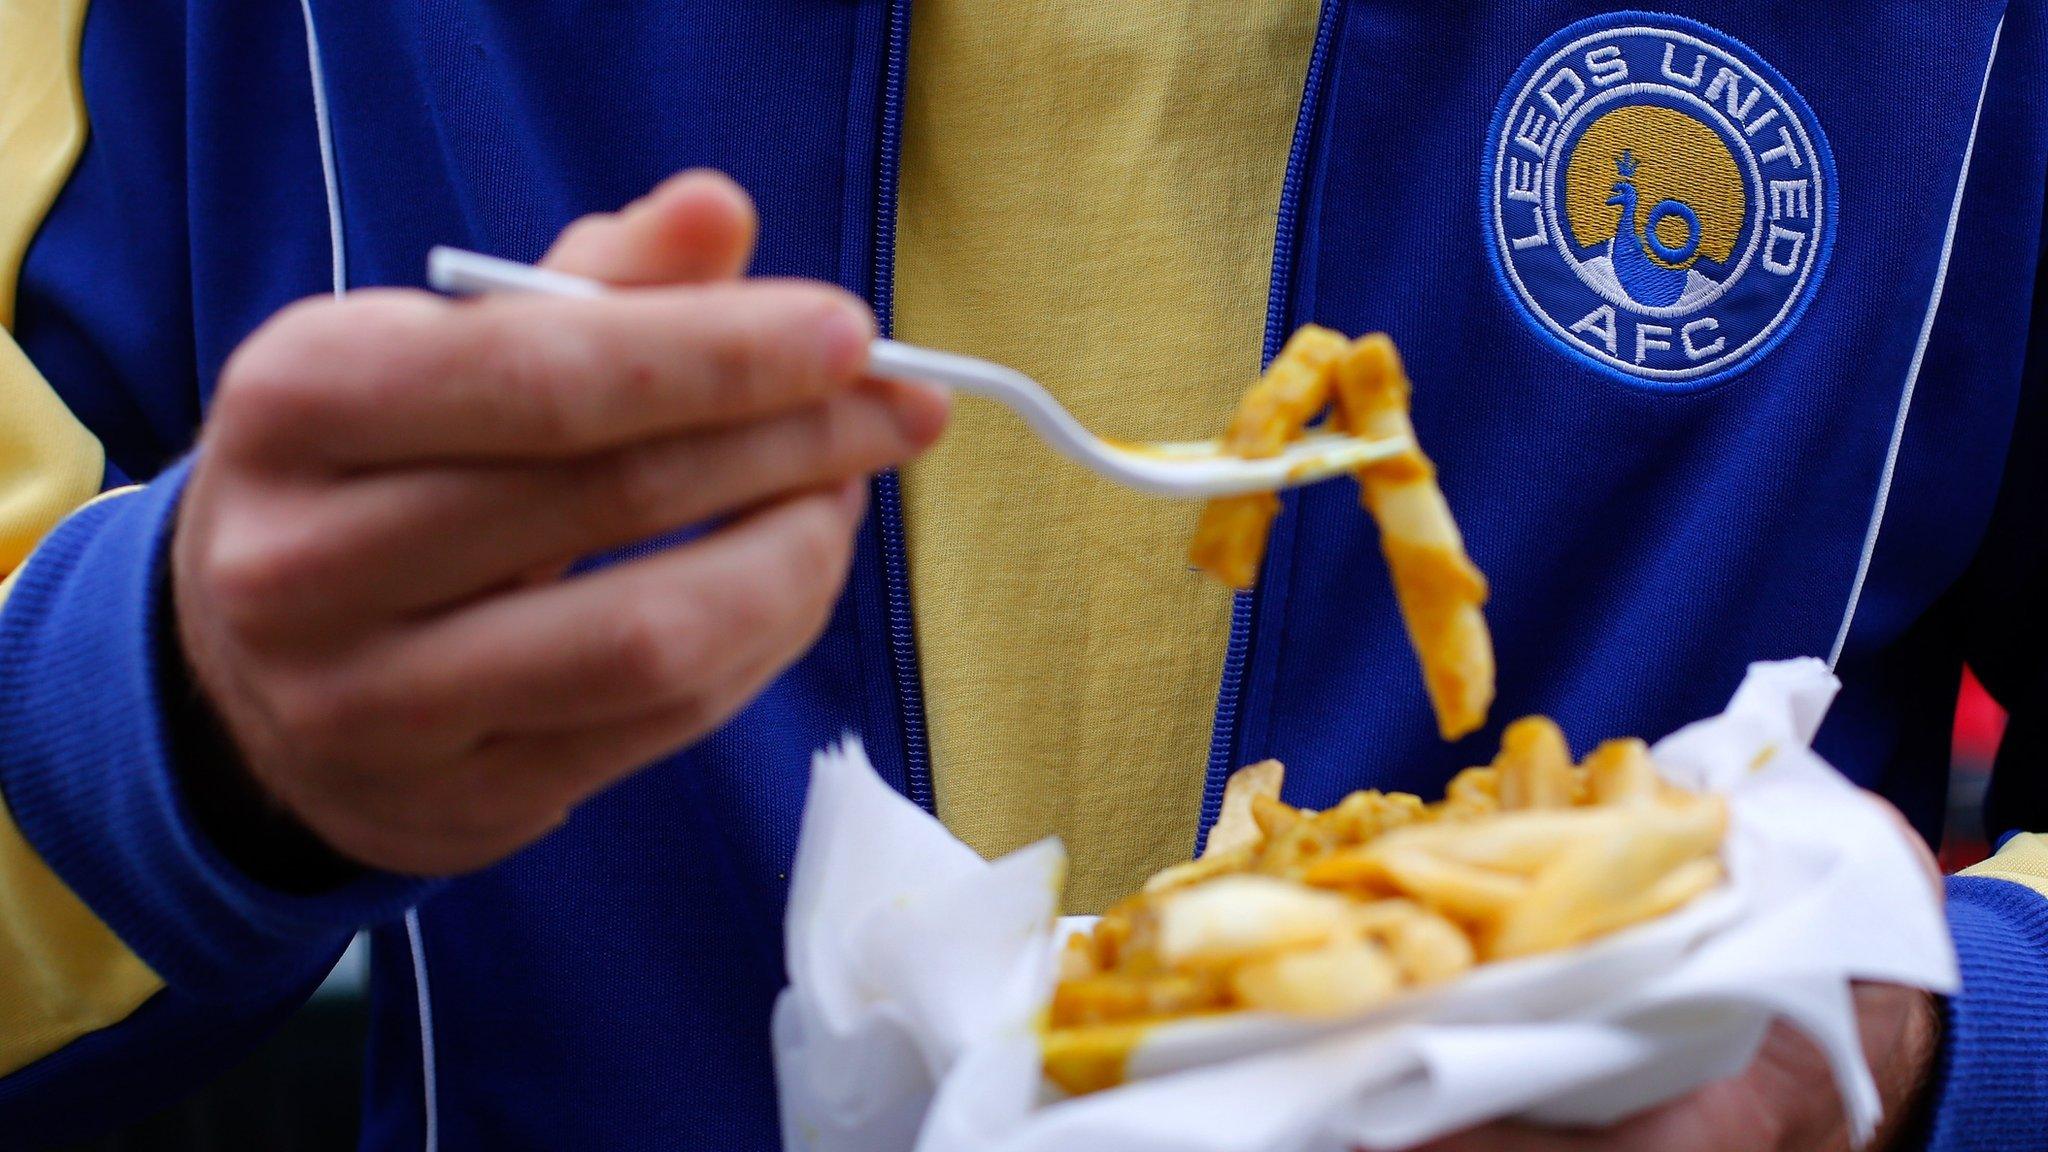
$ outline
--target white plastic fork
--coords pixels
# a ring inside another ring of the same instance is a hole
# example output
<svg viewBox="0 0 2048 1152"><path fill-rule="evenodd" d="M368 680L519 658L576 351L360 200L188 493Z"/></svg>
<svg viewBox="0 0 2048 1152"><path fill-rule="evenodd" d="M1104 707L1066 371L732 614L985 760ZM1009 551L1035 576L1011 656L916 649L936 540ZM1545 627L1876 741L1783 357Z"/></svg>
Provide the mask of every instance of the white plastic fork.
<svg viewBox="0 0 2048 1152"><path fill-rule="evenodd" d="M1131 444L1107 440L1089 431L1037 381L1011 368L980 359L879 338L871 344L869 370L874 375L935 383L956 391L995 400L1014 410L1055 451L1107 478L1137 490L1166 496L1200 498L1285 489L1340 475L1409 450L1411 442L1404 437L1370 440L1324 431L1311 432L1274 457L1251 459L1227 454L1218 440ZM444 245L430 252L427 280L435 289L452 294L519 292L578 297L605 296L609 289L599 282Z"/></svg>

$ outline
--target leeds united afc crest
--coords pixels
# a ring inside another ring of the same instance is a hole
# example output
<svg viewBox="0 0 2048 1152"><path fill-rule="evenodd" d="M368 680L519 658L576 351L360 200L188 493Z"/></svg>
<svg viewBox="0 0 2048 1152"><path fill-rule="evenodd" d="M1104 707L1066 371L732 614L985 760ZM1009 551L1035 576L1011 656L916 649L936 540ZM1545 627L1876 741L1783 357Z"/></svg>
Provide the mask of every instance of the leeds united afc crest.
<svg viewBox="0 0 2048 1152"><path fill-rule="evenodd" d="M1832 239L1835 198L1832 157L1809 108L1781 76L1740 42L1710 27L1668 15L1631 12L1600 16L1568 26L1536 49L1508 83L1496 112L1484 155L1483 220L1501 282L1532 325L1571 353L1638 382L1672 388L1695 387L1732 373L1764 354L1792 328L1821 279Z"/></svg>

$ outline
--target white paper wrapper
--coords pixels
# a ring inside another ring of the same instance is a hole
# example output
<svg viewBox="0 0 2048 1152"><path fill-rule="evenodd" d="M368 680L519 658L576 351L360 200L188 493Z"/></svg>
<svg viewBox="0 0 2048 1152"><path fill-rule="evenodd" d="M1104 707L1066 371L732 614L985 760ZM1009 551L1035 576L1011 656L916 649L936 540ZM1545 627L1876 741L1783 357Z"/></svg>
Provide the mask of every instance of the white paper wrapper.
<svg viewBox="0 0 2048 1152"><path fill-rule="evenodd" d="M1249 1013L1166 1025L1146 1036L1121 1087L1069 1100L1042 1084L1033 1022L1050 994L1063 852L1050 840L987 864L873 774L857 742L818 755L795 865L787 927L790 986L776 1005L774 1039L786 1150L819 1152L1331 1152L1354 1147L1401 1149L1501 1116L1586 1125L1615 1120L1746 1067L1772 1020L1786 1018L1826 1052L1856 1133L1868 1135L1880 1102L1860 1045L1848 983L1864 978L1952 993L1959 975L1937 894L1901 824L1808 748L1838 684L1818 660L1755 664L1724 713L1671 734L1652 750L1665 774L1688 787L1722 792L1729 802L1728 885L1671 915L1567 952L1484 966L1460 980L1348 1021L1317 1023Z"/></svg>

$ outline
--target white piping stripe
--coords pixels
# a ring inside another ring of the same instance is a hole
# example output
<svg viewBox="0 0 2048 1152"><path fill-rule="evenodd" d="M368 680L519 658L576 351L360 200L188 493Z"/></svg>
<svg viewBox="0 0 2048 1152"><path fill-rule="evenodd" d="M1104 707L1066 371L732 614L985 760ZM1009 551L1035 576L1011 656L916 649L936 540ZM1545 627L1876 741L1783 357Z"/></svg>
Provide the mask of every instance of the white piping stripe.
<svg viewBox="0 0 2048 1152"><path fill-rule="evenodd" d="M406 910L404 917L415 981L421 1044L425 1152L438 1152L438 1116L433 1019L423 942L417 908Z"/></svg>
<svg viewBox="0 0 2048 1152"><path fill-rule="evenodd" d="M1957 180L1933 287L1902 390L1889 445L1852 586L1827 665L1833 671L1846 646L1876 548L1917 381L1942 296L1971 163L1978 126L2002 31L2003 17L1994 31L1970 132Z"/></svg>
<svg viewBox="0 0 2048 1152"><path fill-rule="evenodd" d="M308 62L329 229L332 294L344 296L348 285L347 254L336 155L323 64L311 0L300 0L307 41ZM423 1145L425 1152L438 1152L438 1111L432 1007L421 930L417 909L407 909L404 918L415 983L422 1063Z"/></svg>
<svg viewBox="0 0 2048 1152"><path fill-rule="evenodd" d="M335 148L322 59L311 0L300 0L307 41L308 61L329 228L332 293L339 298L346 293L348 284L347 253ZM414 977L421 1048L424 1152L438 1152L438 1114L433 1017L420 922L416 908L405 911L404 919Z"/></svg>
<svg viewBox="0 0 2048 1152"><path fill-rule="evenodd" d="M320 48L310 0L300 0L305 28L315 116L325 190L330 238L332 290L337 297L345 293L348 281L346 243L343 228L337 165Z"/></svg>

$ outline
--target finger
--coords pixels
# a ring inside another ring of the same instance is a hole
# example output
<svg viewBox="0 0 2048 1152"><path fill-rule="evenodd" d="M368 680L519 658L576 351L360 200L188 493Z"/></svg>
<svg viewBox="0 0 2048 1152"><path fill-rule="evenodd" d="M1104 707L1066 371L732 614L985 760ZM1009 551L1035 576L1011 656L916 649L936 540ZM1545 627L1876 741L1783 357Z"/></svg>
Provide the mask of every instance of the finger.
<svg viewBox="0 0 2048 1152"><path fill-rule="evenodd" d="M1497 1123L1462 1133L1418 1148L1413 1152L1593 1152L1606 1146L1593 1143L1584 1134L1546 1130L1512 1123Z"/></svg>
<svg viewBox="0 0 2048 1152"><path fill-rule="evenodd" d="M502 858L546 833L593 793L705 735L775 675L776 669L763 667L750 676L744 696L736 693L723 712L714 713L695 704L598 729L497 738L452 769L436 764L439 775L425 797L416 792L396 792L369 802L351 822L322 831L344 854L412 874L433 876L473 870L479 862Z"/></svg>
<svg viewBox="0 0 2048 1152"><path fill-rule="evenodd" d="M1686 1095L1600 1129L1557 1129L1512 1122L1493 1123L1426 1146L1416 1152L1680 1152L1724 1152L1728 1149L1766 1149L1778 1147L1786 1118L1774 1114L1742 1076L1709 1084Z"/></svg>
<svg viewBox="0 0 2048 1152"><path fill-rule="evenodd" d="M780 494L826 487L900 463L929 445L943 428L947 404L940 393L912 384L874 379L808 408L733 428L686 434L562 464L434 468L373 473L328 489L273 521L262 545L285 556L269 613L302 633L379 615L417 614L510 586L543 582L570 561L760 503Z"/></svg>
<svg viewBox="0 0 2048 1152"><path fill-rule="evenodd" d="M380 841L374 857L410 873L432 875L473 869L478 861L498 858L528 843L564 819L574 806L609 784L706 735L746 703L780 673L783 663L765 658L737 668L715 694L655 713L597 727L493 737L454 764L435 764L423 791L395 792L392 803L370 805L366 829Z"/></svg>
<svg viewBox="0 0 2048 1152"><path fill-rule="evenodd" d="M542 263L549 268L618 285L643 285L689 283L733 278L742 272L751 258L758 225L751 197L725 174L707 170L691 170L670 178L646 196L617 212L583 217L563 232Z"/></svg>
<svg viewBox="0 0 2048 1152"><path fill-rule="evenodd" d="M1610 1128L1598 1130L1578 1130L1549 1128L1509 1121L1498 1122L1465 1132L1419 1148L1414 1152L1629 1152L1650 1147L1642 1143L1643 1123L1656 1113L1652 1113L1629 1120ZM1690 1143L1657 1152L1683 1152L1691 1147Z"/></svg>
<svg viewBox="0 0 2048 1152"><path fill-rule="evenodd" d="M786 661L767 655L733 669L715 691L681 705L595 727L508 733L488 741L473 760L478 776L489 790L502 793L548 793L560 797L563 804L574 805L617 780L705 736L746 705L784 671Z"/></svg>
<svg viewBox="0 0 2048 1152"><path fill-rule="evenodd" d="M406 462L564 458L702 427L731 424L799 407L841 389L860 375L875 328L864 306L841 290L810 281L756 281L622 292L600 300L499 296L457 303L414 292L365 292L342 301L294 305L243 346L226 369L214 412L213 450L281 467L346 469Z"/></svg>
<svg viewBox="0 0 2048 1152"><path fill-rule="evenodd" d="M845 577L853 531L863 508L864 485L854 482L836 492L792 497L749 514L697 541L547 587L496 597L413 630L361 679L388 695L387 708L410 707L442 718L436 750L454 753L449 741L478 741L498 733L606 724L695 707L710 713L745 669L794 661L821 629Z"/></svg>

